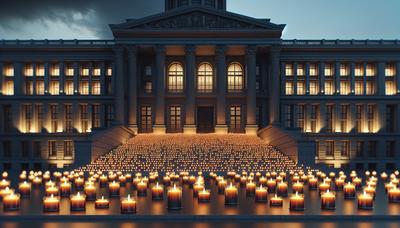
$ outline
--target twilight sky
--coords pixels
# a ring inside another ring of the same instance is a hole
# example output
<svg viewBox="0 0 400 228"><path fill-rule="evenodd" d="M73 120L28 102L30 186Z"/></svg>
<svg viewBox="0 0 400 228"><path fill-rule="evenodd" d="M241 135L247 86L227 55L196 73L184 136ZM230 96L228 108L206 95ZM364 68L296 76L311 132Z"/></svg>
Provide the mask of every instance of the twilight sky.
<svg viewBox="0 0 400 228"><path fill-rule="evenodd" d="M400 39L400 0L228 0L228 11L258 18L271 18L272 23L287 24L283 37L285 39ZM108 39L112 38L107 24L123 22L127 18L138 18L156 13L162 12L164 7L164 0L0 0L0 39L101 39Z"/></svg>

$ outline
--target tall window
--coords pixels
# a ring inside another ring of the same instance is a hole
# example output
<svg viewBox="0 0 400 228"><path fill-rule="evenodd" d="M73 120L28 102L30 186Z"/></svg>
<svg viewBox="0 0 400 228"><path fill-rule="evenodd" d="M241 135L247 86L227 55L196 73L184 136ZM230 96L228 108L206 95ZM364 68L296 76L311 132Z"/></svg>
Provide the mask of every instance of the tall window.
<svg viewBox="0 0 400 228"><path fill-rule="evenodd" d="M305 76L305 69L304 64L298 64L297 67L297 76Z"/></svg>
<svg viewBox="0 0 400 228"><path fill-rule="evenodd" d="M12 127L12 116L13 118L12 112L11 105L4 105L3 108L4 117L3 120L3 128L5 133L9 133L11 131ZM1 116L1 112L0 114Z"/></svg>
<svg viewBox="0 0 400 228"><path fill-rule="evenodd" d="M340 84L340 95L348 95L350 92L350 86L348 81L341 81Z"/></svg>
<svg viewBox="0 0 400 228"><path fill-rule="evenodd" d="M366 84L366 95L374 95L375 93L375 83L372 81L367 81Z"/></svg>
<svg viewBox="0 0 400 228"><path fill-rule="evenodd" d="M45 88L44 81L42 80L37 80L36 83L36 94L39 95L44 95L45 93Z"/></svg>
<svg viewBox="0 0 400 228"><path fill-rule="evenodd" d="M35 108L37 112L38 124L38 131L41 132L43 128L44 122L44 114L43 105L39 104L37 104Z"/></svg>
<svg viewBox="0 0 400 228"><path fill-rule="evenodd" d="M198 73L197 80L198 92L205 93L211 93L213 90L213 75L214 77L213 69L212 65L208 63L202 63L198 68L198 70L197 75Z"/></svg>
<svg viewBox="0 0 400 228"><path fill-rule="evenodd" d="M80 84L80 94L83 95L88 95L89 93L89 82L87 81L82 81Z"/></svg>
<svg viewBox="0 0 400 228"><path fill-rule="evenodd" d="M114 105L110 104L106 106L106 123L105 123L107 127L110 127L112 122L114 121L115 117L115 109Z"/></svg>
<svg viewBox="0 0 400 228"><path fill-rule="evenodd" d="M395 95L396 93L396 85L394 81L386 81L385 84L385 94L388 95Z"/></svg>
<svg viewBox="0 0 400 228"><path fill-rule="evenodd" d="M303 131L304 131L305 119L304 121L305 117L305 106L303 105L297 105L297 114L296 112L297 118L297 127L301 129Z"/></svg>
<svg viewBox="0 0 400 228"><path fill-rule="evenodd" d="M25 84L25 94L28 95L33 95L33 81L26 81Z"/></svg>
<svg viewBox="0 0 400 228"><path fill-rule="evenodd" d="M341 154L342 157L349 157L350 153L349 154L350 150L350 142L346 140L344 141L342 141Z"/></svg>
<svg viewBox="0 0 400 228"><path fill-rule="evenodd" d="M42 77L45 76L45 69L44 64L37 64L36 67L36 76Z"/></svg>
<svg viewBox="0 0 400 228"><path fill-rule="evenodd" d="M29 77L30 77L34 75L34 71L33 66L32 64L25 64L24 69L24 76Z"/></svg>
<svg viewBox="0 0 400 228"><path fill-rule="evenodd" d="M327 105L326 124L327 122L326 132L332 133L333 131L333 115L334 105Z"/></svg>
<svg viewBox="0 0 400 228"><path fill-rule="evenodd" d="M310 82L310 95L318 95L319 91L318 81L317 80L313 80L311 81Z"/></svg>
<svg viewBox="0 0 400 228"><path fill-rule="evenodd" d="M58 130L57 122L58 116L58 106L56 105L50 105L51 122L51 131L52 133L56 133Z"/></svg>
<svg viewBox="0 0 400 228"><path fill-rule="evenodd" d="M318 76L318 65L313 63L314 64L310 64L309 73L310 76L314 77Z"/></svg>
<svg viewBox="0 0 400 228"><path fill-rule="evenodd" d="M243 79L244 77L243 70L242 66L238 63L233 63L229 65L228 70L228 92L241 92L243 89Z"/></svg>
<svg viewBox="0 0 400 228"><path fill-rule="evenodd" d="M326 156L329 157L333 157L334 155L334 141L326 141Z"/></svg>
<svg viewBox="0 0 400 228"><path fill-rule="evenodd" d="M88 123L88 105L86 104L82 104L84 105L80 105L80 109L81 125L81 132L84 133L88 132L89 128Z"/></svg>
<svg viewBox="0 0 400 228"><path fill-rule="evenodd" d="M24 105L25 121L25 132L28 133L32 131L33 130L32 127L33 127L32 124L33 120L32 122L33 106L31 105Z"/></svg>
<svg viewBox="0 0 400 228"><path fill-rule="evenodd" d="M59 95L59 81L51 81L50 86L50 91L49 91L51 95Z"/></svg>
<svg viewBox="0 0 400 228"><path fill-rule="evenodd" d="M57 156L57 152L56 141L51 140L53 141L48 141L48 151L49 157L53 158Z"/></svg>
<svg viewBox="0 0 400 228"><path fill-rule="evenodd" d="M284 105L284 111L283 109L284 115L284 126L287 128L291 128L293 124L293 110L292 112L293 106L291 105Z"/></svg>
<svg viewBox="0 0 400 228"><path fill-rule="evenodd" d="M368 105L367 108L367 129L369 133L375 132L374 131L374 127L375 111L375 105Z"/></svg>
<svg viewBox="0 0 400 228"><path fill-rule="evenodd" d="M233 132L240 132L241 130L241 106L235 105L230 107L230 131Z"/></svg>
<svg viewBox="0 0 400 228"><path fill-rule="evenodd" d="M347 123L348 109L348 105L341 105L340 122L340 132L347 132Z"/></svg>
<svg viewBox="0 0 400 228"><path fill-rule="evenodd" d="M340 64L340 76L348 76L350 72L348 64Z"/></svg>
<svg viewBox="0 0 400 228"><path fill-rule="evenodd" d="M293 64L288 63L286 64L285 65L285 75L288 76L293 76Z"/></svg>
<svg viewBox="0 0 400 228"><path fill-rule="evenodd" d="M324 72L325 76L328 76L329 77L334 75L334 68L333 64L326 64L325 67Z"/></svg>
<svg viewBox="0 0 400 228"><path fill-rule="evenodd" d="M73 129L72 120L72 105L70 104L66 104L65 107L65 132L70 133L72 133Z"/></svg>
<svg viewBox="0 0 400 228"><path fill-rule="evenodd" d="M387 64L385 68L385 76L388 77L392 77L396 75L396 68L394 64Z"/></svg>
<svg viewBox="0 0 400 228"><path fill-rule="evenodd" d="M366 67L366 76L375 76L376 72L376 69L375 64L367 64Z"/></svg>
<svg viewBox="0 0 400 228"><path fill-rule="evenodd" d="M355 128L356 132L361 133L362 131L362 115L363 105L356 105L356 115Z"/></svg>
<svg viewBox="0 0 400 228"><path fill-rule="evenodd" d="M151 132L152 128L152 111L151 106L142 106L141 109L141 120L140 125L141 123L141 131L144 132Z"/></svg>
<svg viewBox="0 0 400 228"><path fill-rule="evenodd" d="M53 76L59 76L60 74L60 69L59 64L52 64L50 68L50 75Z"/></svg>
<svg viewBox="0 0 400 228"><path fill-rule="evenodd" d="M100 106L99 104L95 104L93 105L92 106L92 128L99 128L100 126Z"/></svg>
<svg viewBox="0 0 400 228"><path fill-rule="evenodd" d="M14 95L14 81L10 80L8 80L3 83L5 83L4 88L3 94L6 95Z"/></svg>
<svg viewBox="0 0 400 228"><path fill-rule="evenodd" d="M319 105L311 105L311 109L310 122L310 129L312 133L316 133L317 131L317 120L319 109Z"/></svg>
<svg viewBox="0 0 400 228"><path fill-rule="evenodd" d="M304 95L306 94L305 83L304 81L298 81L297 84L297 95Z"/></svg>
<svg viewBox="0 0 400 228"><path fill-rule="evenodd" d="M357 141L356 144L356 157L359 158L363 157L364 155L364 141Z"/></svg>
<svg viewBox="0 0 400 228"><path fill-rule="evenodd" d="M3 75L7 77L13 77L14 75L14 66L11 64L7 64L5 65L4 66L3 71Z"/></svg>
<svg viewBox="0 0 400 228"><path fill-rule="evenodd" d="M65 76L73 76L74 74L74 69L72 65L69 65L65 67Z"/></svg>
<svg viewBox="0 0 400 228"><path fill-rule="evenodd" d="M181 107L179 106L171 106L169 112L170 110L170 131L173 132L180 132L181 130Z"/></svg>
<svg viewBox="0 0 400 228"><path fill-rule="evenodd" d="M73 95L74 93L74 86L73 81L66 81L65 83L65 87L64 91L65 89L65 94L68 95Z"/></svg>
<svg viewBox="0 0 400 228"><path fill-rule="evenodd" d="M285 83L285 95L293 95L294 93L293 82L291 81L289 81Z"/></svg>
<svg viewBox="0 0 400 228"><path fill-rule="evenodd" d="M325 94L328 95L333 95L334 93L334 85L333 81L325 81Z"/></svg>
<svg viewBox="0 0 400 228"><path fill-rule="evenodd" d="M386 157L389 158L394 158L396 154L396 150L395 149L396 145L396 141L386 141Z"/></svg>
<svg viewBox="0 0 400 228"><path fill-rule="evenodd" d="M176 93L183 92L184 85L184 71L181 63L173 63L169 66L168 71L168 91Z"/></svg>
<svg viewBox="0 0 400 228"><path fill-rule="evenodd" d="M355 84L355 95L363 95L364 88L363 85L363 81L356 81Z"/></svg>
<svg viewBox="0 0 400 228"><path fill-rule="evenodd" d="M396 119L396 105L386 105L386 131L389 133L393 133L395 132L397 120Z"/></svg>
<svg viewBox="0 0 400 228"><path fill-rule="evenodd" d="M67 140L69 141L64 141L64 157L70 158L73 157L73 152L74 150L73 145L73 141Z"/></svg>
<svg viewBox="0 0 400 228"><path fill-rule="evenodd" d="M92 84L92 89L91 87L92 91L92 95L100 95L100 81L93 81Z"/></svg>
<svg viewBox="0 0 400 228"><path fill-rule="evenodd" d="M360 77L364 76L364 68L363 64L359 63L358 62L355 66L354 73L356 77Z"/></svg>

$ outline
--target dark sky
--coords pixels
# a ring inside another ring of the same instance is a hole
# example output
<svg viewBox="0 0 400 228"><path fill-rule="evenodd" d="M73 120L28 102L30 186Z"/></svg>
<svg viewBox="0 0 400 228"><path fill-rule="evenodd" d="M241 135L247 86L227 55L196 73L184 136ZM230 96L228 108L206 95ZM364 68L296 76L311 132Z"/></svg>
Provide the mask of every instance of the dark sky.
<svg viewBox="0 0 400 228"><path fill-rule="evenodd" d="M228 10L234 12L258 18L271 18L272 22L287 25L283 35L284 39L353 39L400 39L400 0L227 0ZM128 18L138 18L164 11L164 0L21 0L0 0L0 39L112 39L108 24L119 23Z"/></svg>

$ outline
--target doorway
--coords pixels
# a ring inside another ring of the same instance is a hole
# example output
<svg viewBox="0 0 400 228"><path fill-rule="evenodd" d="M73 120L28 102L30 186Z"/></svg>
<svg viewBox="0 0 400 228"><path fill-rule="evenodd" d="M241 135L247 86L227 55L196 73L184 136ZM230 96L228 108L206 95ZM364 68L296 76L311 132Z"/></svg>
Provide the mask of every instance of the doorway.
<svg viewBox="0 0 400 228"><path fill-rule="evenodd" d="M214 121L214 107L212 106L201 106L197 107L197 133L213 133L215 132Z"/></svg>

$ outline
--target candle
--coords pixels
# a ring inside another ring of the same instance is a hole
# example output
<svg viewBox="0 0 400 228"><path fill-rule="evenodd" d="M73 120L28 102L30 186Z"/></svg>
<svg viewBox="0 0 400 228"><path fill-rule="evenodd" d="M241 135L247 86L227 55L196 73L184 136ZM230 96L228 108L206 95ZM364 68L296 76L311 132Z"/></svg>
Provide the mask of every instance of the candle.
<svg viewBox="0 0 400 228"><path fill-rule="evenodd" d="M33 186L38 187L42 184L42 179L36 176L33 180L32 183L33 181Z"/></svg>
<svg viewBox="0 0 400 228"><path fill-rule="evenodd" d="M271 178L271 179L268 180L267 183L268 192L271 193L275 193L276 191L276 182L275 180Z"/></svg>
<svg viewBox="0 0 400 228"><path fill-rule="evenodd" d="M85 186L84 188L84 192L86 196L86 200L91 201L95 201L96 199L96 188L92 182L88 182Z"/></svg>
<svg viewBox="0 0 400 228"><path fill-rule="evenodd" d="M361 189L362 187L362 179L357 177L355 177L352 182L353 182L354 186L355 184L356 189Z"/></svg>
<svg viewBox="0 0 400 228"><path fill-rule="evenodd" d="M356 193L355 186L349 182L348 184L344 185L344 198L347 199L354 199L356 195Z"/></svg>
<svg viewBox="0 0 400 228"><path fill-rule="evenodd" d="M142 181L138 183L137 186L137 195L140 197L142 197L147 195L147 183L143 181Z"/></svg>
<svg viewBox="0 0 400 228"><path fill-rule="evenodd" d="M388 190L388 199L390 203L400 203L400 189L396 188L391 188L393 189Z"/></svg>
<svg viewBox="0 0 400 228"><path fill-rule="evenodd" d="M45 191L45 196L50 196L52 195L57 196L59 195L59 191L58 187L54 186L56 185L52 185L48 187L47 187Z"/></svg>
<svg viewBox="0 0 400 228"><path fill-rule="evenodd" d="M59 210L60 201L59 198L55 197L52 195L48 197L44 197L43 202L43 211L46 212L58 212Z"/></svg>
<svg viewBox="0 0 400 228"><path fill-rule="evenodd" d="M24 182L19 184L19 192L22 198L29 198L31 194L31 184L25 181Z"/></svg>
<svg viewBox="0 0 400 228"><path fill-rule="evenodd" d="M344 183L344 179L340 178L336 178L338 179L335 179L335 187L336 191L340 191L343 190Z"/></svg>
<svg viewBox="0 0 400 228"><path fill-rule="evenodd" d="M262 177L259 178L259 184L262 185L266 186L267 184L267 180L268 182L267 178L266 178L262 176Z"/></svg>
<svg viewBox="0 0 400 228"><path fill-rule="evenodd" d="M288 186L286 182L281 182L277 184L277 195L282 197L286 197L288 194Z"/></svg>
<svg viewBox="0 0 400 228"><path fill-rule="evenodd" d="M373 208L373 196L364 192L364 193L359 195L357 199L357 204L359 209L370 210Z"/></svg>
<svg viewBox="0 0 400 228"><path fill-rule="evenodd" d="M381 175L381 179L384 181L387 181L385 180L389 177L388 176L384 171Z"/></svg>
<svg viewBox="0 0 400 228"><path fill-rule="evenodd" d="M77 189L78 191L83 189L84 187L84 179L83 179L79 177L76 179L75 179L74 183L76 191Z"/></svg>
<svg viewBox="0 0 400 228"><path fill-rule="evenodd" d="M226 181L222 179L223 180L218 181L218 193L220 194L224 194L226 186L227 186L227 182Z"/></svg>
<svg viewBox="0 0 400 228"><path fill-rule="evenodd" d="M163 187L161 184L160 186L158 182L157 183L154 187L153 185L151 192L152 190L152 200L161 200L163 199L164 191Z"/></svg>
<svg viewBox="0 0 400 228"><path fill-rule="evenodd" d="M6 180L7 179L2 179L2 181L0 183L0 190L7 188L5 187L10 187L10 181Z"/></svg>
<svg viewBox="0 0 400 228"><path fill-rule="evenodd" d="M131 214L136 213L136 202L129 194L128 197L121 200L121 213L124 214Z"/></svg>
<svg viewBox="0 0 400 228"><path fill-rule="evenodd" d="M118 177L118 181L120 184L120 186L125 186L126 182L126 177L123 175L122 175Z"/></svg>
<svg viewBox="0 0 400 228"><path fill-rule="evenodd" d="M163 184L166 186L170 186L171 185L171 181L169 176L164 176L163 179ZM188 182L190 182L189 179Z"/></svg>
<svg viewBox="0 0 400 228"><path fill-rule="evenodd" d="M313 178L309 179L308 183L309 187L309 190L316 190L318 185L318 179L314 177L311 177Z"/></svg>
<svg viewBox="0 0 400 228"><path fill-rule="evenodd" d="M242 176L240 179L240 186L245 186L247 182L247 177L246 176Z"/></svg>
<svg viewBox="0 0 400 228"><path fill-rule="evenodd" d="M250 182L246 184L246 195L249 196L254 196L255 194L256 184L251 181Z"/></svg>
<svg viewBox="0 0 400 228"><path fill-rule="evenodd" d="M211 199L211 195L210 190L207 190L203 188L199 193L198 191L198 201L199 203L203 203L210 202Z"/></svg>
<svg viewBox="0 0 400 228"><path fill-rule="evenodd" d="M297 192L301 194L303 193L303 184L300 182L298 181L292 185L292 188L293 192Z"/></svg>
<svg viewBox="0 0 400 228"><path fill-rule="evenodd" d="M331 193L328 189L328 191L322 194L321 199L321 209L326 210L334 210L335 208L335 195L332 191Z"/></svg>
<svg viewBox="0 0 400 228"><path fill-rule="evenodd" d="M96 200L95 203L95 208L98 209L108 209L109 207L109 200L104 198L104 196L102 196L102 198Z"/></svg>
<svg viewBox="0 0 400 228"><path fill-rule="evenodd" d="M0 190L0 199L4 199L4 197L13 193L14 193L14 190L9 188L10 187L6 187L5 189Z"/></svg>
<svg viewBox="0 0 400 228"><path fill-rule="evenodd" d="M6 195L3 199L3 207L4 211L14 211L19 210L20 206L20 196L21 195L12 193L8 195Z"/></svg>
<svg viewBox="0 0 400 228"><path fill-rule="evenodd" d="M82 195L78 192L76 195L71 196L70 201L70 210L73 211L84 211L86 206L86 202L85 197L86 196Z"/></svg>
<svg viewBox="0 0 400 228"><path fill-rule="evenodd" d="M376 189L373 187L369 185L368 186L364 188L364 192L370 195L375 198Z"/></svg>
<svg viewBox="0 0 400 228"><path fill-rule="evenodd" d="M69 197L71 193L71 183L66 181L64 181L64 182L60 184L60 193L61 197Z"/></svg>
<svg viewBox="0 0 400 228"><path fill-rule="evenodd" d="M178 210L182 208L182 192L181 188L176 187L176 185L173 186L175 187L169 189L167 193L168 203L168 209L173 210Z"/></svg>
<svg viewBox="0 0 400 228"><path fill-rule="evenodd" d="M100 183L100 187L106 187L108 183L108 177L103 174L102 174L99 179Z"/></svg>
<svg viewBox="0 0 400 228"><path fill-rule="evenodd" d="M261 184L260 187L256 188L255 193L255 202L267 202L268 198L268 192L267 188L264 188Z"/></svg>
<svg viewBox="0 0 400 228"><path fill-rule="evenodd" d="M198 193L204 189L204 185L198 182L193 186L193 196L196 197L198 196Z"/></svg>
<svg viewBox="0 0 400 228"><path fill-rule="evenodd" d="M297 193L290 197L290 210L297 211L303 211L304 209L304 197L296 192Z"/></svg>
<svg viewBox="0 0 400 228"><path fill-rule="evenodd" d="M230 183L230 187L229 185L225 190L225 204L228 205L237 205L238 203L238 188L237 190L236 186L232 185L232 183Z"/></svg>
<svg viewBox="0 0 400 228"><path fill-rule="evenodd" d="M195 176L191 175L193 176L190 176L188 181L190 189L191 188L192 188L196 181L196 180Z"/></svg>
<svg viewBox="0 0 400 228"><path fill-rule="evenodd" d="M330 188L330 184L327 183L325 179L324 182L319 185L319 191L320 193L328 191Z"/></svg>
<svg viewBox="0 0 400 228"><path fill-rule="evenodd" d="M111 198L115 197L119 197L120 195L120 183L113 181L113 182L109 184L108 189L109 187L109 197Z"/></svg>

